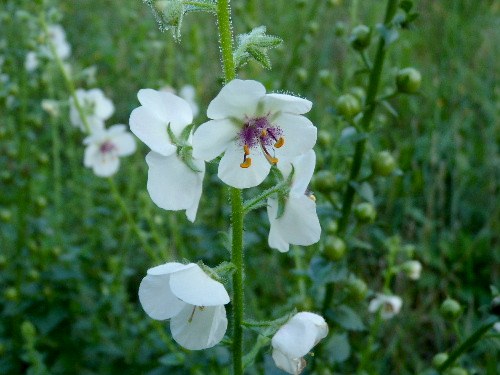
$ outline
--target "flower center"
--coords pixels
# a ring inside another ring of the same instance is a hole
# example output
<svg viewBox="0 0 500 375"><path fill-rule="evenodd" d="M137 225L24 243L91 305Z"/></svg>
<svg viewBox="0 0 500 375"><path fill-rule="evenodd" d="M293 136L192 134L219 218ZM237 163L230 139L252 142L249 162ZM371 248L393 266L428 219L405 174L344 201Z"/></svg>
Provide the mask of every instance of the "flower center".
<svg viewBox="0 0 500 375"><path fill-rule="evenodd" d="M239 145L243 147L244 156L243 157L243 161L240 165L241 168L247 168L251 166L252 159L249 156L252 149L260 148L264 154L269 163L277 165L278 159L269 153L269 149L273 150L282 147L285 142L282 129L270 123L268 116L246 118L246 119L242 129L238 134L239 140Z"/></svg>
<svg viewBox="0 0 500 375"><path fill-rule="evenodd" d="M111 152L116 149L115 145L111 142L109 141L107 141L101 144L99 149L102 154L106 154Z"/></svg>

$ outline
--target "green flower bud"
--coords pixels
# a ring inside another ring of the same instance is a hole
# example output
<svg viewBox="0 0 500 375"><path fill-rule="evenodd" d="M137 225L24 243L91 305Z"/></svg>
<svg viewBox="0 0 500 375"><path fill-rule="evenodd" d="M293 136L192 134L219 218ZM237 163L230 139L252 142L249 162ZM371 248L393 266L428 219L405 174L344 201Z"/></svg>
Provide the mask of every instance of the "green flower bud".
<svg viewBox="0 0 500 375"><path fill-rule="evenodd" d="M28 273L28 276L30 280L35 281L39 280L40 276L39 272L38 271L34 269L30 269Z"/></svg>
<svg viewBox="0 0 500 375"><path fill-rule="evenodd" d="M351 94L346 94L339 97L336 102L336 107L339 114L343 116L347 119L351 119L361 112L361 104L357 97Z"/></svg>
<svg viewBox="0 0 500 375"><path fill-rule="evenodd" d="M449 357L447 353L443 352L435 355L432 360L432 365L436 368L440 367L448 358Z"/></svg>
<svg viewBox="0 0 500 375"><path fill-rule="evenodd" d="M459 367L454 367L445 372L445 375L469 375L469 372L463 368Z"/></svg>
<svg viewBox="0 0 500 375"><path fill-rule="evenodd" d="M38 154L37 157L38 162L42 165L44 165L48 164L49 160L50 160L48 155L47 154L47 153L42 152Z"/></svg>
<svg viewBox="0 0 500 375"><path fill-rule="evenodd" d="M38 196L35 201L36 205L41 209L45 208L47 205L47 199L43 196Z"/></svg>
<svg viewBox="0 0 500 375"><path fill-rule="evenodd" d="M392 174L396 168L397 165L395 159L389 151L385 150L378 153L375 157L372 162L372 168L375 174L382 176L388 176Z"/></svg>
<svg viewBox="0 0 500 375"><path fill-rule="evenodd" d="M349 40L353 48L359 51L366 49L370 45L371 37L371 31L369 27L365 25L357 25L352 31Z"/></svg>
<svg viewBox="0 0 500 375"><path fill-rule="evenodd" d="M327 234L334 235L338 230L338 222L334 220L332 221L331 221L327 224L326 229Z"/></svg>
<svg viewBox="0 0 500 375"><path fill-rule="evenodd" d="M349 90L351 94L355 96L361 102L359 103L364 103L366 97L366 93L363 87L356 86L354 87L353 87Z"/></svg>
<svg viewBox="0 0 500 375"><path fill-rule="evenodd" d="M332 171L326 170L321 170L315 174L312 180L312 185L313 189L323 193L327 193L333 191L336 186L336 178Z"/></svg>
<svg viewBox="0 0 500 375"><path fill-rule="evenodd" d="M340 238L335 236L327 236L324 246L324 252L328 259L332 261L337 261L343 258L346 252L346 245L344 241Z"/></svg>
<svg viewBox="0 0 500 375"><path fill-rule="evenodd" d="M330 85L332 82L332 76L331 72L327 69L322 69L318 72L318 76L321 83L322 84L326 86Z"/></svg>
<svg viewBox="0 0 500 375"><path fill-rule="evenodd" d="M296 72L298 79L303 83L307 81L309 77L307 70L304 68L298 68Z"/></svg>
<svg viewBox="0 0 500 375"><path fill-rule="evenodd" d="M440 308L440 312L444 318L448 319L449 320L455 320L461 316L462 312L462 308L460 304L455 300L450 298L448 298L441 304Z"/></svg>
<svg viewBox="0 0 500 375"><path fill-rule="evenodd" d="M27 341L33 340L36 336L36 329L32 323L28 321L24 321L21 325L21 331L22 335L25 339Z"/></svg>
<svg viewBox="0 0 500 375"><path fill-rule="evenodd" d="M17 289L14 287L9 287L5 289L4 294L5 298L8 300L13 301L17 301L19 297L19 293Z"/></svg>
<svg viewBox="0 0 500 375"><path fill-rule="evenodd" d="M322 146L326 148L328 148L331 146L332 138L331 133L325 130L320 130L318 133L318 143Z"/></svg>
<svg viewBox="0 0 500 375"><path fill-rule="evenodd" d="M12 214L11 210L7 209L1 209L0 212L0 220L4 222L10 222L12 218Z"/></svg>
<svg viewBox="0 0 500 375"><path fill-rule="evenodd" d="M338 21L340 22L336 22L334 26L334 32L335 36L340 37L344 36L346 32L346 27L345 23Z"/></svg>
<svg viewBox="0 0 500 375"><path fill-rule="evenodd" d="M377 214L375 208L372 204L367 202L364 202L357 205L354 210L355 215L357 219L361 222L366 223L370 223L374 222Z"/></svg>
<svg viewBox="0 0 500 375"><path fill-rule="evenodd" d="M421 75L419 71L413 68L409 67L410 68L405 68L400 70L397 74L396 79L396 83L398 91L404 93L414 93L418 91L421 85Z"/></svg>
<svg viewBox="0 0 500 375"><path fill-rule="evenodd" d="M318 30L319 30L319 26L318 22L314 21L310 21L308 25L308 31L313 35L317 34Z"/></svg>
<svg viewBox="0 0 500 375"><path fill-rule="evenodd" d="M357 301L361 301L365 299L368 293L368 288L366 284L362 279L356 278L352 278L350 279L349 279L346 285L348 291L351 296Z"/></svg>

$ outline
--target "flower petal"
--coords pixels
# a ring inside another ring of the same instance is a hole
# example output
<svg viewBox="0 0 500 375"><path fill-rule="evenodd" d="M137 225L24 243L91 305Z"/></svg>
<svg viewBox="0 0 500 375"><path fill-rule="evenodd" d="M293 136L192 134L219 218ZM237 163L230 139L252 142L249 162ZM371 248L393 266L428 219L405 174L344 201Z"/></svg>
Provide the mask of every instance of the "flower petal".
<svg viewBox="0 0 500 375"><path fill-rule="evenodd" d="M279 111L298 115L303 114L309 112L312 107L312 102L306 99L290 95L274 93L268 94L262 100L264 108L264 112L269 112L273 113Z"/></svg>
<svg viewBox="0 0 500 375"><path fill-rule="evenodd" d="M110 154L111 155L103 155L99 153L94 160L93 171L97 176L102 177L110 177L118 171L120 163L118 156Z"/></svg>
<svg viewBox="0 0 500 375"><path fill-rule="evenodd" d="M141 106L132 111L129 122L131 131L143 142L154 151L165 156L171 155L176 152L176 147L171 142L167 132L168 121L161 120L148 108Z"/></svg>
<svg viewBox="0 0 500 375"><path fill-rule="evenodd" d="M170 285L172 292L181 300L189 304L197 306L214 306L229 303L230 300L226 290L222 284L209 277L198 265L194 265L194 266L177 272L171 276Z"/></svg>
<svg viewBox="0 0 500 375"><path fill-rule="evenodd" d="M306 366L306 362L303 357L297 358L291 358L286 355L278 349L274 348L272 353L272 357L275 363L276 367L290 374L296 375L300 374L305 367Z"/></svg>
<svg viewBox="0 0 500 375"><path fill-rule="evenodd" d="M233 142L237 136L238 129L234 123L227 119L223 119L219 120L212 120L200 125L193 134L193 158L209 161L213 159L224 152L231 142Z"/></svg>
<svg viewBox="0 0 500 375"><path fill-rule="evenodd" d="M147 272L148 275L157 275L155 276L171 274L172 273L195 266L195 265L196 264L192 263L186 265L181 263L175 262L167 262L167 263L148 269Z"/></svg>
<svg viewBox="0 0 500 375"><path fill-rule="evenodd" d="M249 156L252 160L251 166L247 168L241 168L240 165L243 160L243 148L238 146L235 142L229 145L219 164L218 173L219 178L226 184L240 189L253 187L258 185L266 178L269 173L271 166L264 156L261 150L251 150Z"/></svg>
<svg viewBox="0 0 500 375"><path fill-rule="evenodd" d="M194 160L195 165L201 172L195 172L180 160L176 154L168 156L161 155L152 151L146 157L146 161L149 166L147 188L153 202L161 208L168 210L183 210L190 209L188 218L194 220L198 203L201 196L202 183L205 170L205 166L203 162Z"/></svg>
<svg viewBox="0 0 500 375"><path fill-rule="evenodd" d="M285 113L282 113L279 117L274 120L273 124L274 124L282 129L285 140L285 144L282 148L276 149L276 157L286 159L290 159L306 152L313 148L316 142L317 134L317 130L310 120L303 116Z"/></svg>
<svg viewBox="0 0 500 375"><path fill-rule="evenodd" d="M270 229L268 241L270 247L275 248L281 252L285 252L289 250L288 244L307 246L319 241L321 229L316 211L316 205L311 199L304 195L296 195L290 194L286 202L284 212L280 218L276 219L278 211L278 203L276 199L268 199L268 214L270 222Z"/></svg>
<svg viewBox="0 0 500 375"><path fill-rule="evenodd" d="M120 156L126 156L130 155L134 153L136 149L136 143L134 138L130 133L126 132L125 133L117 135L113 140L114 145L117 149L117 154Z"/></svg>
<svg viewBox="0 0 500 375"><path fill-rule="evenodd" d="M172 336L176 342L185 348L191 350L200 350L210 348L214 346L222 340L227 329L228 322L226 315L225 307L221 305L217 306L198 307L190 305L186 305L182 311L171 319L170 326Z"/></svg>
<svg viewBox="0 0 500 375"><path fill-rule="evenodd" d="M163 320L168 319L178 314L187 304L180 300L171 292L169 281L171 276L170 274L158 275L151 275L147 274L141 282L139 289L139 299L144 310L151 318L158 320Z"/></svg>
<svg viewBox="0 0 500 375"><path fill-rule="evenodd" d="M279 162L278 167L286 179L289 176L292 170L292 164L294 172L291 188L291 193L299 195L305 193L313 175L316 161L316 153L312 150L311 150L290 160L284 159Z"/></svg>
<svg viewBox="0 0 500 375"><path fill-rule="evenodd" d="M242 118L246 115L254 115L256 111L259 101L264 97L266 90L264 86L259 82L252 80L243 80L235 79L225 85L218 94L211 102L208 107L207 116L212 119L221 119L231 117Z"/></svg>

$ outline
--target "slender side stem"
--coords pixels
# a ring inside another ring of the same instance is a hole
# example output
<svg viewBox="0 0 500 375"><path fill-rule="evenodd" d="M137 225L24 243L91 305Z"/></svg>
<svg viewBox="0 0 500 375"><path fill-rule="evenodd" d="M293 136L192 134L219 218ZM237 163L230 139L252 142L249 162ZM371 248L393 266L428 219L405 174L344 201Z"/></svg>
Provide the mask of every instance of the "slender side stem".
<svg viewBox="0 0 500 375"><path fill-rule="evenodd" d="M235 267L235 271L233 274L233 296L232 300L233 308L233 339L232 343L233 371L233 375L243 375L243 329L244 291L243 281L244 277L243 246L243 203L240 189L231 188L230 191L232 210L232 245L231 260ZM235 66L233 58L233 39L231 25L230 4L230 0L219 0L217 3L217 15L219 31L219 39L222 56L222 60L224 73L224 78L226 83L235 78Z"/></svg>
<svg viewBox="0 0 500 375"><path fill-rule="evenodd" d="M366 109L361 120L361 128L365 131L369 130L377 102L376 98L379 85L386 52L386 43L382 35L379 40L373 68L370 73L366 99ZM339 228L338 233L341 235L345 234L349 218L351 213L355 190L353 186L350 182L357 180L361 167L366 144L366 137L357 143L349 177L349 182L343 197L342 210L342 214L339 223ZM388 25L393 18L397 9L398 0L388 0L384 21L384 25ZM322 307L324 315L333 297L333 285L329 284L326 289Z"/></svg>

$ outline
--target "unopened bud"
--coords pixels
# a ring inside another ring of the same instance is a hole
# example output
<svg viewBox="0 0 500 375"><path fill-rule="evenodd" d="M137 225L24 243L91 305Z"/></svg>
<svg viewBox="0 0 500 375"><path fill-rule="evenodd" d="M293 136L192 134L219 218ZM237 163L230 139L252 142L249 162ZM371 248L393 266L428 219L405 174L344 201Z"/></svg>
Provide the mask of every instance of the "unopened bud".
<svg viewBox="0 0 500 375"><path fill-rule="evenodd" d="M329 170L321 170L315 174L312 180L312 185L313 189L323 193L327 193L335 189L336 185L336 178L334 174Z"/></svg>
<svg viewBox="0 0 500 375"><path fill-rule="evenodd" d="M385 150L378 153L373 159L372 166L374 173L380 176L388 176L392 174L396 168L397 164L395 159L389 151Z"/></svg>
<svg viewBox="0 0 500 375"><path fill-rule="evenodd" d="M445 375L469 375L469 372L465 369L461 367L454 367L445 372Z"/></svg>
<svg viewBox="0 0 500 375"><path fill-rule="evenodd" d="M363 203L358 204L355 208L354 212L356 217L360 222L367 223L372 223L375 219L377 214L375 208L372 204L367 202L363 202Z"/></svg>
<svg viewBox="0 0 500 375"><path fill-rule="evenodd" d="M324 130L320 130L318 133L318 143L322 146L326 148L329 148L331 145L332 140L332 136L328 131Z"/></svg>
<svg viewBox="0 0 500 375"><path fill-rule="evenodd" d="M352 31L349 40L353 48L359 51L366 49L369 45L371 40L371 31L369 27L365 25L357 25Z"/></svg>
<svg viewBox="0 0 500 375"><path fill-rule="evenodd" d="M435 355L432 360L432 364L435 368L439 368L449 357L447 353L443 352Z"/></svg>
<svg viewBox="0 0 500 375"><path fill-rule="evenodd" d="M449 320L455 320L460 317L462 313L462 309L460 304L455 300L450 298L447 298L441 305L440 309L440 313L441 313L443 317Z"/></svg>
<svg viewBox="0 0 500 375"><path fill-rule="evenodd" d="M27 341L34 339L36 335L36 329L34 325L30 322L28 321L24 321L21 325L21 331L22 335L25 339Z"/></svg>
<svg viewBox="0 0 500 375"><path fill-rule="evenodd" d="M346 245L344 241L340 238L335 236L327 236L324 246L324 252L328 259L332 261L337 261L343 258L346 252Z"/></svg>
<svg viewBox="0 0 500 375"><path fill-rule="evenodd" d="M336 106L338 113L345 117L347 119L351 119L359 113L361 112L361 104L358 98L351 94L346 94L339 97L336 102Z"/></svg>
<svg viewBox="0 0 500 375"><path fill-rule="evenodd" d="M347 289L349 293L355 300L360 301L364 300L366 297L368 293L368 288L365 282L362 280L358 278L351 278L353 279L349 279L346 285Z"/></svg>
<svg viewBox="0 0 500 375"><path fill-rule="evenodd" d="M418 280L420 277L422 269L422 266L420 262L415 260L411 260L406 262L402 265L402 270L408 278L412 279L413 280Z"/></svg>
<svg viewBox="0 0 500 375"><path fill-rule="evenodd" d="M410 67L408 68L401 69L398 73L396 77L396 83L398 91L404 93L414 93L418 91L421 85L421 75L419 71Z"/></svg>
<svg viewBox="0 0 500 375"><path fill-rule="evenodd" d="M334 220L332 221L331 221L327 224L326 229L327 234L334 235L338 230L338 222Z"/></svg>

